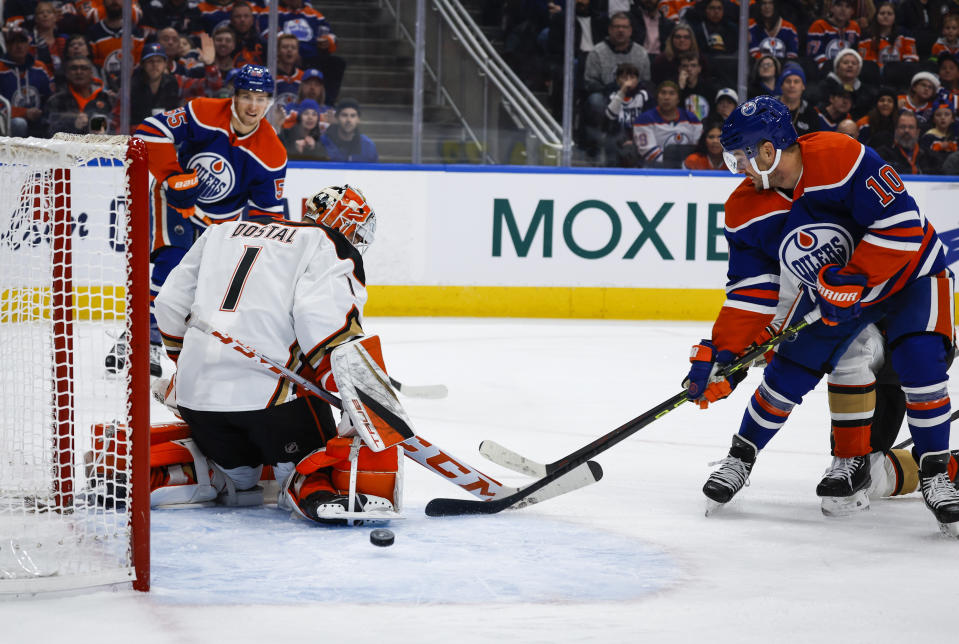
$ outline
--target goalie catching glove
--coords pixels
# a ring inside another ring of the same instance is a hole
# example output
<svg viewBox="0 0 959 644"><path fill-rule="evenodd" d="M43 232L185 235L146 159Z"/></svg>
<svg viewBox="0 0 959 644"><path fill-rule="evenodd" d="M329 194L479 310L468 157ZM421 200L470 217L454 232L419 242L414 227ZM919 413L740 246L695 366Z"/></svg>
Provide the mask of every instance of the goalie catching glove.
<svg viewBox="0 0 959 644"><path fill-rule="evenodd" d="M746 369L742 369L729 376L719 375L719 371L728 366L737 357L732 352L727 350L717 351L711 340L705 339L699 344L693 346L690 357L692 365L683 384L687 391L687 397L704 409L711 403L727 397L746 376Z"/></svg>

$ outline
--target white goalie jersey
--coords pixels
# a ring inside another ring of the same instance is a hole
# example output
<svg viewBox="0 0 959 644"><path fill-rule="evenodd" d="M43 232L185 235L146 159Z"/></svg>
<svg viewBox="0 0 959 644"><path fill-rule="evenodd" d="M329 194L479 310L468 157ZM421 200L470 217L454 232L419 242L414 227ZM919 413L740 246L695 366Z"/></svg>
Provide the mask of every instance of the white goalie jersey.
<svg viewBox="0 0 959 644"><path fill-rule="evenodd" d="M285 403L290 395L290 383L197 327L208 327L225 333L296 372L307 363L315 368L329 349L362 333L362 311L367 298L361 254L335 230L313 224L285 221L268 223L234 222L208 227L169 276L155 301L155 315L169 355L177 361L176 392L178 405L198 411L248 411Z"/></svg>

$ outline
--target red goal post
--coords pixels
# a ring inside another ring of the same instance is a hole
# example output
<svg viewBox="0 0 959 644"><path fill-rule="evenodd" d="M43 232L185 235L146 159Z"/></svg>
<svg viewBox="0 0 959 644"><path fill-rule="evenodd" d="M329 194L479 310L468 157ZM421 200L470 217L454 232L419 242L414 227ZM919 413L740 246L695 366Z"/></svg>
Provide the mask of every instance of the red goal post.
<svg viewBox="0 0 959 644"><path fill-rule="evenodd" d="M125 136L57 135L53 140L0 138L0 553L0 594L27 594L126 583L139 590L149 590L149 221L146 149L142 141ZM123 366L108 374L103 358L117 342L128 346Z"/></svg>

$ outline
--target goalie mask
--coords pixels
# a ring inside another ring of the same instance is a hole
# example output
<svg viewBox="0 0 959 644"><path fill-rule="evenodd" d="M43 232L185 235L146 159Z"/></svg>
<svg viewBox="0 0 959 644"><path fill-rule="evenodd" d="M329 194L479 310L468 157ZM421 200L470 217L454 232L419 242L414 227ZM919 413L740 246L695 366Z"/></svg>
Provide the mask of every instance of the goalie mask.
<svg viewBox="0 0 959 644"><path fill-rule="evenodd" d="M348 185L326 187L306 201L307 212L303 215L317 222L338 229L361 253L373 242L376 216L361 191Z"/></svg>

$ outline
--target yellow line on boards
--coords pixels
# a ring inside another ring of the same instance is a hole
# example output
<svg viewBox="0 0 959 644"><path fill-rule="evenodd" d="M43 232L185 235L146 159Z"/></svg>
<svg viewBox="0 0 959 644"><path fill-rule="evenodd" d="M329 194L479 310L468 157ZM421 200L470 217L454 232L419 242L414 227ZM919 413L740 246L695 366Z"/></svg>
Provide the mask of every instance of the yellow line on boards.
<svg viewBox="0 0 959 644"><path fill-rule="evenodd" d="M644 320L714 320L724 300L724 291L716 289L665 289L643 288L439 286L370 285L365 314L371 316L506 317ZM125 288L117 286L87 286L74 289L74 320L112 320L125 318ZM26 287L0 291L0 323L26 322L50 319L50 294L48 288ZM959 319L959 295L956 296L956 314Z"/></svg>
<svg viewBox="0 0 959 644"><path fill-rule="evenodd" d="M372 316L431 316L638 319L707 320L714 319L724 300L724 291L714 289L653 289L631 288L543 287L427 286L370 285L365 314Z"/></svg>

